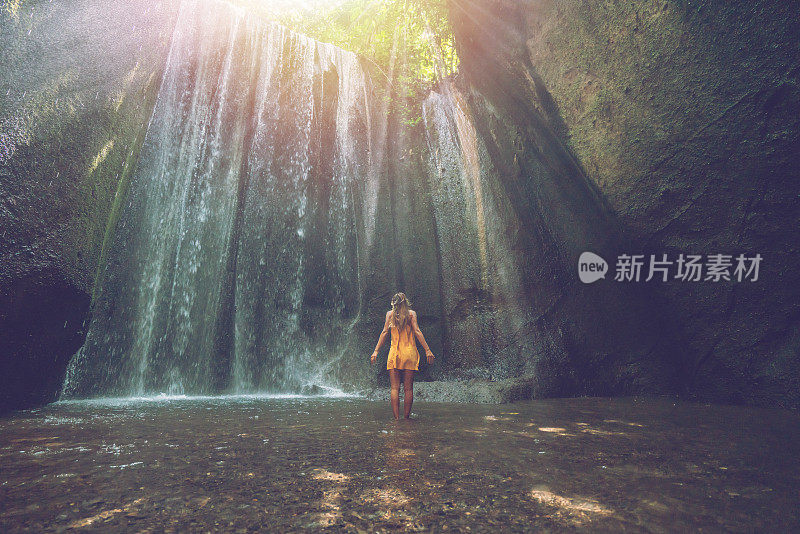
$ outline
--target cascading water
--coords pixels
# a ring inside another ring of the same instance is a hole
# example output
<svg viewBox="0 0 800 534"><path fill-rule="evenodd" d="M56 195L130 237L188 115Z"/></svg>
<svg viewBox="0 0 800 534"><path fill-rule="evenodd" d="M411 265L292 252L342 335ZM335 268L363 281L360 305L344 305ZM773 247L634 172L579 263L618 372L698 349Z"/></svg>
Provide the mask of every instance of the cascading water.
<svg viewBox="0 0 800 534"><path fill-rule="evenodd" d="M362 189L373 175L370 151L372 87L356 56L257 19L226 2L186 0L181 7L159 95L130 186L128 202L117 228L84 346L70 362L62 397L139 394L273 391L298 391L310 384L337 385L328 370L335 363L347 332L360 310L359 242L363 239Z"/></svg>
<svg viewBox="0 0 800 534"><path fill-rule="evenodd" d="M592 300L579 289L566 291L565 267L578 250L604 250L610 226L581 170L536 112L528 125L498 113L484 97L447 78L421 104L422 125L403 122L384 96L393 92L375 84L356 55L272 25L222 0L185 0L180 9L157 100L109 253L85 343L69 364L62 396L304 392L311 386L363 388L376 383L368 361L392 292L409 292L428 340L441 357L433 366L421 368L424 378L445 378L537 376L557 390L574 387L562 379L567 354L579 354L583 341L574 337L576 313L559 312L566 301L573 310ZM604 329L595 329L599 354L622 350L608 345Z"/></svg>

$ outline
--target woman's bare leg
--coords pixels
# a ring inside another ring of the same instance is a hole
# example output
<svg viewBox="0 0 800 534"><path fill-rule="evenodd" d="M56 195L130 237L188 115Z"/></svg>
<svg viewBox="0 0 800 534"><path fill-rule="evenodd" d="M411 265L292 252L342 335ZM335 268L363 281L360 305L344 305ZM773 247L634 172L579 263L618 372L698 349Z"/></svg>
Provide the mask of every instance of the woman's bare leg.
<svg viewBox="0 0 800 534"><path fill-rule="evenodd" d="M413 401L413 384L414 370L403 370L404 394L404 415L406 419L410 418L411 409Z"/></svg>
<svg viewBox="0 0 800 534"><path fill-rule="evenodd" d="M399 393L400 383L399 370L395 369L389 369L390 385L390 402L395 419L399 419Z"/></svg>

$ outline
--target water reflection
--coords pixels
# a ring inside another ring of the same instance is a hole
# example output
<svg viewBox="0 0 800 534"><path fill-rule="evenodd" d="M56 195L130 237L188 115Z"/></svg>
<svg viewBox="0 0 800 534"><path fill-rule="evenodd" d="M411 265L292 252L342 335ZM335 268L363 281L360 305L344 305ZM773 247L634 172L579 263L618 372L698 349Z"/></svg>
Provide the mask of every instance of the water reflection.
<svg viewBox="0 0 800 534"><path fill-rule="evenodd" d="M349 399L239 397L60 403L0 419L0 531L27 530L45 532L76 528L186 532L212 527L217 531L258 530L414 530L473 529L560 530L578 528L606 531L747 530L793 530L800 519L797 490L800 486L800 415L791 412L646 401L591 399L553 399L497 407L417 403L418 419L393 421L384 402Z"/></svg>

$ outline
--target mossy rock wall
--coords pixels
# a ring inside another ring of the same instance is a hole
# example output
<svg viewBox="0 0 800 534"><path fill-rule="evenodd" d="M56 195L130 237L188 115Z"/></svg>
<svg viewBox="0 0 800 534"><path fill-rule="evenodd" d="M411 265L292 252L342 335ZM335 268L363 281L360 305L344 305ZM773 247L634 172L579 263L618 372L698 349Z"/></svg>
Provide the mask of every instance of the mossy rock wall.
<svg viewBox="0 0 800 534"><path fill-rule="evenodd" d="M97 273L105 259L103 254L126 196L128 180L133 169L159 86L178 6L176 1L142 1L115 3L86 0L76 2L36 1L5 2L0 13L0 59L4 76L0 90L0 346L0 409L51 400L61 382L66 361L81 345Z"/></svg>
<svg viewBox="0 0 800 534"><path fill-rule="evenodd" d="M363 260L372 264L358 304L369 320L358 323L354 354L369 350L392 292L399 288L424 297L415 302L439 360L423 370L425 378L452 378L458 365L484 367L494 379L515 373L536 377L534 395L615 394L682 391L695 399L800 407L800 267L795 260L800 234L800 17L792 2L686 1L449 0L464 79L456 83L474 132L481 173L473 187L497 201L496 213L478 225L512 244L508 256L484 247L525 280L526 329L495 329L505 314L517 314L502 291L479 290L470 276L456 277L443 266L456 250L442 250L443 240L466 227L448 220L448 197L436 191L424 129L390 119L378 133L386 165L375 179L375 222ZM126 206L128 185L160 85L178 7L177 0L113 3L96 1L30 1L5 2L0 13L0 58L4 75L0 89L0 400L0 410L54 399L67 361L82 344L90 308L117 219ZM586 246L608 255L623 252L646 254L762 254L763 261L758 282L661 282L583 286L576 281L575 258ZM456 264L474 275L479 253L472 246Z"/></svg>
<svg viewBox="0 0 800 534"><path fill-rule="evenodd" d="M794 2L740 1L579 1L575 0L493 1L478 4L453 0L451 12L465 74L495 105L515 115L538 110L570 148L619 221L630 253L667 254L674 260L681 254L762 254L761 272L757 282L650 282L653 313L662 313L663 332L672 336L672 360L684 391L695 398L727 402L798 407L800 378L800 267L796 260L800 232L800 15Z"/></svg>

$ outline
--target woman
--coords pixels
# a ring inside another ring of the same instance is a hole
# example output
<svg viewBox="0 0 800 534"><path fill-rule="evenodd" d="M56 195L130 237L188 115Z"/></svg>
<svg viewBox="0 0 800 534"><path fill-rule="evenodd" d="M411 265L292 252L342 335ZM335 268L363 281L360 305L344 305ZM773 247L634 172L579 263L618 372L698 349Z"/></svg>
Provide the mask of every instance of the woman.
<svg viewBox="0 0 800 534"><path fill-rule="evenodd" d="M385 340L387 333L391 328L391 343L387 361L387 368L390 378L390 401L395 419L399 419L399 387L401 373L404 386L404 414L406 419L410 418L411 407L413 402L413 381L414 371L418 370L420 356L417 350L414 338L418 339L425 350L428 364L432 363L435 357L429 348L418 325L416 312L410 309L410 303L403 292L394 295L391 301L392 309L386 313L385 323L374 352L371 356L371 363L375 362L379 351Z"/></svg>

